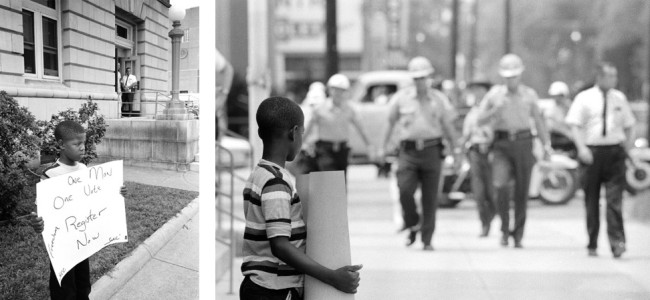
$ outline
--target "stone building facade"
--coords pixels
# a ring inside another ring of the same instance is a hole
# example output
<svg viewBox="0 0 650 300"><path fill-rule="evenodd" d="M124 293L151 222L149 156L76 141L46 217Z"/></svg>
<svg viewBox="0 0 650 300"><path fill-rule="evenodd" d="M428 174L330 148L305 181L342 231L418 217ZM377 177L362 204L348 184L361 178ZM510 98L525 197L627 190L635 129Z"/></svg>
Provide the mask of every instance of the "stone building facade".
<svg viewBox="0 0 650 300"><path fill-rule="evenodd" d="M88 97L97 102L103 115L110 119L119 117L118 92L118 73L124 75L124 69L128 66L139 81L139 89L135 96L135 110L140 110L145 115L153 114L154 105L146 105L168 89L171 41L168 35L171 25L168 15L170 4L168 0L0 0L0 72L0 90L4 90L25 106L39 119L48 119L53 114L69 108L77 109Z"/></svg>

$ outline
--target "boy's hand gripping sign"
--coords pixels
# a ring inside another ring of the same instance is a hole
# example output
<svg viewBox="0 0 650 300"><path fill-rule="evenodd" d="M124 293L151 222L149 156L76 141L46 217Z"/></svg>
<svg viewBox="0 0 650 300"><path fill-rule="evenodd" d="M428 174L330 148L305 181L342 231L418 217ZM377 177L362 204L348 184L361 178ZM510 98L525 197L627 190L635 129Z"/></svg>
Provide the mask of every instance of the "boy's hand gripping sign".
<svg viewBox="0 0 650 300"><path fill-rule="evenodd" d="M38 215L44 219L44 230L42 234L49 257L59 283L67 272L80 262L94 254L107 245L128 241L124 199L120 193L120 189L123 184L123 161L114 161L45 180L37 184L37 203Z"/></svg>

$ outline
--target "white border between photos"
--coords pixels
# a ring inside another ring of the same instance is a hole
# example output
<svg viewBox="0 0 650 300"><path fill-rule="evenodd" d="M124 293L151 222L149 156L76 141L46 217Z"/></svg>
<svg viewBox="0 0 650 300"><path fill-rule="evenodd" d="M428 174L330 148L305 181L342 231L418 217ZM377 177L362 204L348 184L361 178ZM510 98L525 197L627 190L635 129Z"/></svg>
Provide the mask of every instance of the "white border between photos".
<svg viewBox="0 0 650 300"><path fill-rule="evenodd" d="M215 199L215 104L213 100L215 95L215 60L214 53L216 45L215 28L215 12L216 6L214 1L201 1L199 19L200 37L199 48L199 63L200 111L200 136L199 147L201 155L199 169L199 198L200 203L199 216L199 293L200 299L216 299L216 268L215 264L216 238L215 224L216 220Z"/></svg>

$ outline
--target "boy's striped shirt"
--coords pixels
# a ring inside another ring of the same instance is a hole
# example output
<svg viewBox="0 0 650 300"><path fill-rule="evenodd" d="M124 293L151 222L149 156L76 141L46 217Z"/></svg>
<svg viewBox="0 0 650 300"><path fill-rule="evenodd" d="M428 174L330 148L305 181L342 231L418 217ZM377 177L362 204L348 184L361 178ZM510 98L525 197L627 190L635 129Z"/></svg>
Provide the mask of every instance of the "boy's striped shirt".
<svg viewBox="0 0 650 300"><path fill-rule="evenodd" d="M289 238L290 243L301 251L305 251L306 228L302 216L302 205L295 189L295 179L287 170L271 162L262 159L253 171L247 182L243 193L246 224L243 247L244 260L241 268L244 276L250 276L251 280L260 286L271 289L299 288L303 286L304 275L287 265L272 254L269 239L274 237L285 236Z"/></svg>

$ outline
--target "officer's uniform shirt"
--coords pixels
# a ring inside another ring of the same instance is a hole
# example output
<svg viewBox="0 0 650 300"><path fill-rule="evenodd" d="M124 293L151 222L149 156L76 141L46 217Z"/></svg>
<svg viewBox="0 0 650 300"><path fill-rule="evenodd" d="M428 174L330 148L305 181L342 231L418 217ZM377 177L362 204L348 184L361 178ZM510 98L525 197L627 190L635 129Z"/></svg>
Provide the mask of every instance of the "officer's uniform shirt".
<svg viewBox="0 0 650 300"><path fill-rule="evenodd" d="M398 92L394 97L396 98L391 110L391 115L397 114L397 128L400 141L411 140L417 140L439 138L443 136L442 122L452 120L458 115L446 96L442 92L430 89L428 94L430 106L422 105L417 97L417 92L415 87L409 87Z"/></svg>
<svg viewBox="0 0 650 300"><path fill-rule="evenodd" d="M531 126L532 110L538 109L536 102L538 98L537 94L533 89L523 85L520 85L516 93L509 93L506 85L497 85L490 90L480 105L481 111L486 111L499 104L505 100L504 106L498 112L493 115L493 119L490 122L492 128L496 131L515 131L530 130Z"/></svg>
<svg viewBox="0 0 650 300"><path fill-rule="evenodd" d="M321 140L331 142L348 142L350 135L350 124L355 117L356 119L356 113L350 105L346 103L342 103L340 107L334 105L331 99L327 99L326 101L315 109L313 113L313 119L318 129L318 140Z"/></svg>
<svg viewBox="0 0 650 300"><path fill-rule="evenodd" d="M607 126L606 135L603 136L603 117L604 99L603 94L599 87L595 86L586 90L577 95L565 119L567 123L581 127L584 139L586 145L613 145L623 143L626 139L624 129L632 127L635 123L635 119L625 95L621 92L611 88L607 93Z"/></svg>

